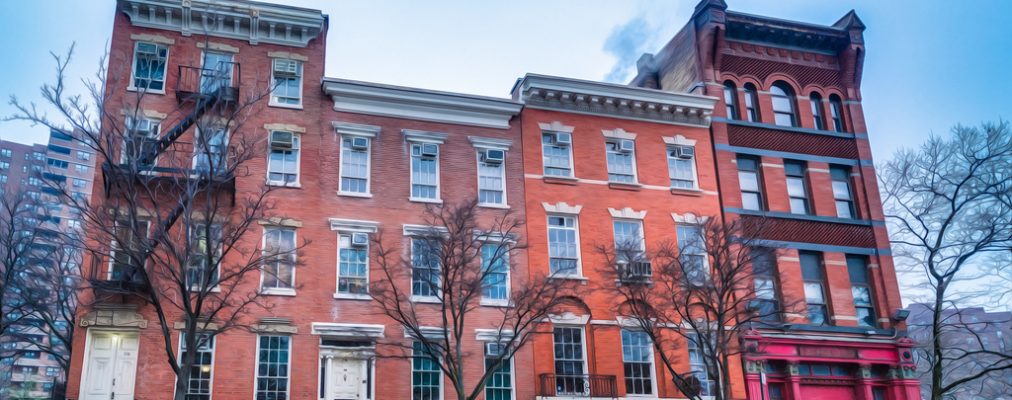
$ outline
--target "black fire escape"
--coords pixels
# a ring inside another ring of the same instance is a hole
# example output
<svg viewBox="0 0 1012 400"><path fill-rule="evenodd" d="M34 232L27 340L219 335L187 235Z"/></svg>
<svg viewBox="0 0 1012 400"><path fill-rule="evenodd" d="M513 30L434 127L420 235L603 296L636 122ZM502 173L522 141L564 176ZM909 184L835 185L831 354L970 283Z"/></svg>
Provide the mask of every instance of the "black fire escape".
<svg viewBox="0 0 1012 400"><path fill-rule="evenodd" d="M240 63L220 62L210 67L179 66L174 89L179 110L186 113L170 127L161 130L157 137L145 138L141 144L130 140L136 140L138 127L124 123L123 155L132 146L131 156L115 160L106 160L102 165L103 180L106 198L117 195L117 187L124 185L149 185L160 188L170 188L184 181L218 191L226 191L235 201L235 177L226 171L220 173L188 168L157 166L155 161L163 154L171 153L170 149L187 131L191 131L205 116L212 118L227 116L237 108L240 97ZM109 294L122 294L137 293L148 286L138 267L146 257L141 257L144 246L137 241L147 239L128 233L116 235L117 242L108 260L98 257L92 257L90 283L94 290ZM134 226L124 230L135 232L141 230ZM117 249L123 250L117 255Z"/></svg>

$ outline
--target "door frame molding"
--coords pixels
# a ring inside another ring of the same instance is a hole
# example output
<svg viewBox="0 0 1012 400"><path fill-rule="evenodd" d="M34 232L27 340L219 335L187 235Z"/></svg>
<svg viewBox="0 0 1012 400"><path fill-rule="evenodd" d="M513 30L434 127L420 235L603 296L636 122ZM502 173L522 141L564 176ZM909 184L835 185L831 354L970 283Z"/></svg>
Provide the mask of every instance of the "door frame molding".
<svg viewBox="0 0 1012 400"><path fill-rule="evenodd" d="M326 355L333 355L336 359L338 354L347 356L343 358L363 360L363 362L370 361L365 369L368 376L368 390L371 395L367 400L375 400L377 395L376 392L376 374L377 362L376 349L375 344L373 346L365 347L344 348L327 346L320 346L318 353L318 367L317 371L322 370L327 359ZM320 382L320 375L318 371L317 375L317 389L319 392ZM320 397L318 392L317 400L326 400L325 397ZM326 391L326 385L322 388Z"/></svg>
<svg viewBox="0 0 1012 400"><path fill-rule="evenodd" d="M88 368L91 351L92 337L94 333L108 333L112 334L119 333L125 333L136 334L138 338L138 362L140 353L140 330L136 328L92 327L86 329L85 348L83 357L81 378L78 399L84 399L86 395L87 381L90 370ZM136 391L136 370L135 368L134 380L135 389Z"/></svg>

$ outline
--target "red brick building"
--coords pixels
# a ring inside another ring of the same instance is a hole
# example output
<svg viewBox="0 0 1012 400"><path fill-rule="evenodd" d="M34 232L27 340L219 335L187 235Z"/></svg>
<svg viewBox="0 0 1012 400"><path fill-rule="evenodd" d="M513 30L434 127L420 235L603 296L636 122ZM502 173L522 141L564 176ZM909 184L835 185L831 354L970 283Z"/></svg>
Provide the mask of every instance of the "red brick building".
<svg viewBox="0 0 1012 400"><path fill-rule="evenodd" d="M405 359L378 357L383 341L406 340L403 328L390 322L364 290L380 276L362 238L381 233L410 255L413 236L424 230L424 207L479 198L483 220L511 212L526 220L526 250L510 255L510 277L551 273L578 283L577 296L544 324L548 332L520 351L491 397L520 399L590 397L683 398L657 363L648 343L623 327L623 316L600 285L606 284L605 259L595 249L622 241L642 243L646 252L654 243L690 234L699 219L769 217L778 222L768 238L780 248L775 294L782 301L808 298L807 313L788 313L753 332L745 339L754 349L733 372L736 397L754 399L846 398L903 400L916 392L916 380L910 380L905 344L896 340L892 311L900 306L860 105L861 23L852 13L834 27L822 27L727 12L721 1L701 3L691 22L657 56L641 59L639 76L628 86L530 74L517 81L509 100L323 77L328 17L316 10L245 1L118 0L110 54L107 108L128 108L142 84L146 89L135 124L154 136L180 130L179 143L193 142L194 131L186 120L200 111L183 100L194 71L207 71L209 63L227 66L229 82L242 94L275 84L269 99L255 106L244 126L263 136L263 155L248 162L252 175L235 181L235 191L250 191L265 182L278 186L270 196L282 206L283 220L264 221L251 241L312 242L297 254L304 262L283 282L265 277L251 283L274 305L267 314L254 316L253 330L228 330L202 349L202 372L190 391L194 399L407 399L420 392L447 399L451 389L439 372ZM67 395L69 399L167 398L174 381L152 311L107 297L82 312ZM473 341L467 341L475 371L484 368L484 333L504 298L480 304ZM110 261L91 260L94 277L114 277ZM651 354L645 360L623 360L624 346ZM96 177L95 201L103 199L102 174ZM818 124L808 101L817 93ZM868 302L855 302L854 294L867 294ZM175 157L194 157L184 147ZM695 368L684 354L684 371Z"/></svg>
<svg viewBox="0 0 1012 400"><path fill-rule="evenodd" d="M710 127L715 153L722 211L725 218L765 218L771 222L763 237L780 248L769 290L764 291L768 304L804 304L803 312L786 312L753 331L744 341L755 351L744 356L748 399L919 399L909 339L897 339L897 330L905 326L892 316L902 307L881 206L862 108L860 87L864 57L863 24L853 10L829 27L728 11L723 0L700 1L690 22L657 54L642 56L632 85L669 91L705 94L721 98Z"/></svg>

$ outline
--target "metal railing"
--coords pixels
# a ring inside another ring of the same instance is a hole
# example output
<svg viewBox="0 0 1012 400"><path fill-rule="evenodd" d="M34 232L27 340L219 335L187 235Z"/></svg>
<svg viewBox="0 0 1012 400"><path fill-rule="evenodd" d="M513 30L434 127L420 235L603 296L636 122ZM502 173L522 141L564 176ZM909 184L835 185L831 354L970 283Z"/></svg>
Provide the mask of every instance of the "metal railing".
<svg viewBox="0 0 1012 400"><path fill-rule="evenodd" d="M202 67L178 66L178 78L176 82L176 95L179 100L188 100L203 96L219 96L224 100L234 101L238 99L240 82L240 64L233 62L220 62L216 65L208 68Z"/></svg>
<svg viewBox="0 0 1012 400"><path fill-rule="evenodd" d="M538 396L589 398L614 398L618 397L617 380L614 375L598 375L594 374L574 375L565 375L549 373L539 375Z"/></svg>

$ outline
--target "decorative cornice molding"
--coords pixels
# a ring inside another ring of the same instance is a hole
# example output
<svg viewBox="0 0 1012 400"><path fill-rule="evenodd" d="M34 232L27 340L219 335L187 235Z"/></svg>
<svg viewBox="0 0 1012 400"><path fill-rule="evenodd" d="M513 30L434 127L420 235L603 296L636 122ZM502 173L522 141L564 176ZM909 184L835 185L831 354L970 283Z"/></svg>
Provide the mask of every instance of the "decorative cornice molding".
<svg viewBox="0 0 1012 400"><path fill-rule="evenodd" d="M687 138L682 135L676 135L673 137L669 137L667 136L663 137L663 141L668 145L693 146L695 146L697 142L696 140Z"/></svg>
<svg viewBox="0 0 1012 400"><path fill-rule="evenodd" d="M153 43L158 44L171 45L175 45L175 40L162 35L148 34L131 34L130 39L134 41L139 41Z"/></svg>
<svg viewBox="0 0 1012 400"><path fill-rule="evenodd" d="M303 226L303 222L293 219L289 218L275 217L271 217L258 220L258 225L271 226L277 226L298 228Z"/></svg>
<svg viewBox="0 0 1012 400"><path fill-rule="evenodd" d="M475 136L468 136L468 139L473 147L483 149L509 150L514 142L509 139L490 138Z"/></svg>
<svg viewBox="0 0 1012 400"><path fill-rule="evenodd" d="M344 219L334 218L329 218L330 225L330 229L334 231L349 232L356 232L377 233L379 226L379 222L363 220Z"/></svg>
<svg viewBox="0 0 1012 400"><path fill-rule="evenodd" d="M414 332L410 329L406 327L404 329L404 337L412 339L421 339L423 338L431 340L436 340L441 339L445 337L443 329L438 327L432 327L420 326L417 330L421 332L422 338L417 337Z"/></svg>
<svg viewBox="0 0 1012 400"><path fill-rule="evenodd" d="M630 219L636 219L640 220L645 219L647 212L646 210L638 211L634 210L630 207L626 207L622 209L617 209L608 207L608 211L613 218Z"/></svg>
<svg viewBox="0 0 1012 400"><path fill-rule="evenodd" d="M385 326L376 324L328 323L330 322L313 322L311 325L311 334L321 336L347 338L381 338L384 336Z"/></svg>
<svg viewBox="0 0 1012 400"><path fill-rule="evenodd" d="M269 58L278 58L295 60L304 62L309 61L309 57L301 54L291 52L283 51L272 51L267 53Z"/></svg>
<svg viewBox="0 0 1012 400"><path fill-rule="evenodd" d="M543 207L547 213L558 214L564 214L579 215L582 209L582 205L570 205L565 202L561 202L553 204L546 202L542 202Z"/></svg>
<svg viewBox="0 0 1012 400"><path fill-rule="evenodd" d="M251 44L266 43L299 47L305 47L314 39L320 36L326 24L327 16L317 10L266 3L230 0L119 0L119 9L128 16L132 25L136 26L180 32L184 37L195 34L246 40Z"/></svg>
<svg viewBox="0 0 1012 400"><path fill-rule="evenodd" d="M207 42L201 41L196 43L196 47L203 49L209 49L215 51L225 52L232 53L239 53L239 48L234 46L229 45L224 43L212 42Z"/></svg>
<svg viewBox="0 0 1012 400"><path fill-rule="evenodd" d="M548 109L673 124L707 127L717 98L634 87L630 86L550 76L531 74L527 74L517 82L512 91L513 98L523 102L527 107Z"/></svg>
<svg viewBox="0 0 1012 400"><path fill-rule="evenodd" d="M496 329L475 329L476 339L477 341L488 342L492 342L507 341L513 338L514 334L513 330L506 330L500 331Z"/></svg>
<svg viewBox="0 0 1012 400"><path fill-rule="evenodd" d="M265 124L264 127L267 131L284 131L296 133L306 133L306 128L296 125L292 124L276 123L271 123L269 124Z"/></svg>
<svg viewBox="0 0 1012 400"><path fill-rule="evenodd" d="M556 324L579 325L586 325L590 319L590 315L577 315L571 312L564 312L561 314L549 314L548 318L550 322Z"/></svg>
<svg viewBox="0 0 1012 400"><path fill-rule="evenodd" d="M574 131L575 127L565 125L558 121L554 121L550 123L539 122L539 126L542 131L554 132L571 133Z"/></svg>
<svg viewBox="0 0 1012 400"><path fill-rule="evenodd" d="M405 140L413 142L419 142L443 144L448 136L447 133L408 129L402 129L401 133L405 138Z"/></svg>
<svg viewBox="0 0 1012 400"><path fill-rule="evenodd" d="M336 133L340 135L349 135L373 138L378 137L381 131L381 127L379 126L363 124L351 123L337 121L333 121L332 125Z"/></svg>
<svg viewBox="0 0 1012 400"><path fill-rule="evenodd" d="M439 235L444 235L448 233L448 231L445 227L421 225L403 224L403 236L428 237Z"/></svg>
<svg viewBox="0 0 1012 400"><path fill-rule="evenodd" d="M512 118L518 115L523 105L510 100L456 93L436 91L332 78L323 78L322 90L333 99L336 111L431 121L445 123L504 129L509 128Z"/></svg>
<svg viewBox="0 0 1012 400"><path fill-rule="evenodd" d="M132 328L143 329L148 327L148 321L141 314L137 312L135 306L125 305L103 304L98 304L94 306L94 310L86 314L81 318L79 323L81 327L120 328Z"/></svg>
<svg viewBox="0 0 1012 400"><path fill-rule="evenodd" d="M617 128L613 130L602 130L602 134L607 138L619 139L632 140L636 139L637 134L628 132L621 128Z"/></svg>
<svg viewBox="0 0 1012 400"><path fill-rule="evenodd" d="M706 216L698 216L693 213L689 212L684 214L672 213L671 215L675 223L682 224L689 224L700 225L706 223L710 217Z"/></svg>

